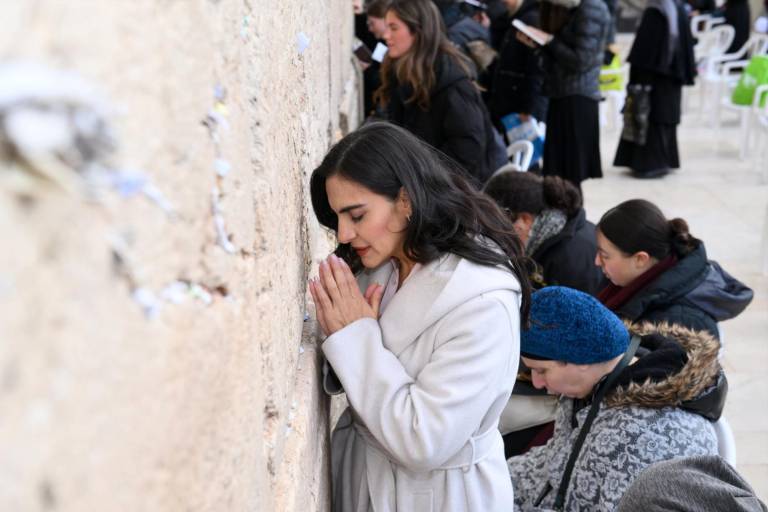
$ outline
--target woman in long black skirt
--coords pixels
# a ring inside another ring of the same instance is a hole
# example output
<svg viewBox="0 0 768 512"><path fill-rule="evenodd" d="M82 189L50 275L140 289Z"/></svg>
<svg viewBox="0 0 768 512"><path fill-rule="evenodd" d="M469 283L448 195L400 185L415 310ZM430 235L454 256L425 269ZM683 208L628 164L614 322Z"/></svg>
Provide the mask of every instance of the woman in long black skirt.
<svg viewBox="0 0 768 512"><path fill-rule="evenodd" d="M676 132L681 116L682 85L692 85L696 73L693 52L693 43L684 8L679 0L650 0L643 14L628 60L630 64L630 84L650 85L650 110L646 142L642 145L625 140L620 141L613 165L631 168L636 178L654 178L664 176L672 169L680 167Z"/></svg>
<svg viewBox="0 0 768 512"><path fill-rule="evenodd" d="M548 43L540 47L545 75L544 82L544 92L550 99L543 159L543 174L559 176L573 183L580 191L580 184L585 179L602 177L599 142L599 75L611 18L604 0L542 0L541 5L541 29L554 36ZM537 46L522 33L518 33L518 38L530 46Z"/></svg>

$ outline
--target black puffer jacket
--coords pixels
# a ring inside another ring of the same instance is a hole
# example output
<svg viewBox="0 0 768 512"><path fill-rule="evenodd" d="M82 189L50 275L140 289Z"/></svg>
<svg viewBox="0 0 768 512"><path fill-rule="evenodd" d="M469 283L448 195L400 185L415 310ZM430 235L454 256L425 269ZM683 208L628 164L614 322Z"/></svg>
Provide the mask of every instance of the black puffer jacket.
<svg viewBox="0 0 768 512"><path fill-rule="evenodd" d="M552 41L541 49L544 59L545 80L544 85L545 94L551 98L557 98L576 95L585 96L596 100L600 100L599 83L599 75L604 55L605 46L611 20L609 12L604 0L581 0L580 4L572 10L568 21L554 37Z"/></svg>
<svg viewBox="0 0 768 512"><path fill-rule="evenodd" d="M423 110L414 102L406 102L413 94L409 85L396 85L390 92L390 100L387 106L387 120L404 127L434 147L456 160L476 181L476 185L481 186L493 172L507 161L505 149L497 133L491 124L489 115L473 82L455 61L446 55L441 55L435 68L436 84L431 95L429 109ZM393 74L391 83L398 84Z"/></svg>
<svg viewBox="0 0 768 512"><path fill-rule="evenodd" d="M753 298L753 291L727 273L715 262L708 262L704 246L701 242L699 247L685 257L640 291L615 312L621 318L635 322L648 321L655 323L667 322L696 330L705 330L718 337L717 322L733 318L743 311Z"/></svg>
<svg viewBox="0 0 768 512"><path fill-rule="evenodd" d="M542 121L546 119L547 99L542 92L544 76L539 57L534 50L517 40L515 28L509 27L502 40L499 55L494 67L494 72L488 104L492 118L496 124L500 126L500 118L511 113L527 113ZM528 25L539 26L539 4L537 0L525 0L512 19L519 19Z"/></svg>
<svg viewBox="0 0 768 512"><path fill-rule="evenodd" d="M595 225L586 220L585 210L580 209L578 213L568 220L561 232L544 241L531 257L541 268L544 285L551 286L557 285L571 287L592 295L597 293L604 281L601 270L595 264L595 259L597 248L595 230Z"/></svg>

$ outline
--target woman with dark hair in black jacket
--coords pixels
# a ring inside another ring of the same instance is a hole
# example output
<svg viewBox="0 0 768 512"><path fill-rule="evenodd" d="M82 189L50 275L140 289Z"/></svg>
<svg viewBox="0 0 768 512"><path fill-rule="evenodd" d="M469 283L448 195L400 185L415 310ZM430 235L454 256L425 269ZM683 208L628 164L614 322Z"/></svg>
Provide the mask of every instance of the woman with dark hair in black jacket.
<svg viewBox="0 0 768 512"><path fill-rule="evenodd" d="M486 186L485 191L509 214L518 235L525 246L525 252L537 265L531 276L532 284L537 288L555 285L567 286L595 295L604 283L602 273L594 264L597 249L594 224L587 221L580 194L571 183L554 176L543 178L532 173L511 171L501 173L493 177Z"/></svg>
<svg viewBox="0 0 768 512"><path fill-rule="evenodd" d="M602 178L600 151L598 102L602 99L599 90L599 76L604 57L605 44L610 30L611 17L604 0L542 0L540 17L541 29L554 37L541 47L522 33L518 32L518 38L533 48L540 48L545 73L544 91L550 100L546 122L547 128L543 159L543 174L559 176L570 181L579 189L581 182L589 178Z"/></svg>
<svg viewBox="0 0 768 512"><path fill-rule="evenodd" d="M393 0L386 17L388 27L385 36L389 51L382 65L381 75L382 85L374 97L385 113L388 120L407 129L434 147L456 160L471 176L476 186L481 186L493 172L508 161L503 142L491 123L488 113L473 79L472 64L446 37L444 25L437 7L429 0Z"/></svg>
<svg viewBox="0 0 768 512"><path fill-rule="evenodd" d="M708 261L704 244L689 233L687 223L679 218L668 220L654 204L639 198L622 203L605 213L597 225L598 254L595 262L612 283L598 294L598 299L621 318L634 322L650 321L654 323L666 322L699 331L706 330L717 338L718 334L717 322L735 317L752 301L753 291L721 269L717 263Z"/></svg>

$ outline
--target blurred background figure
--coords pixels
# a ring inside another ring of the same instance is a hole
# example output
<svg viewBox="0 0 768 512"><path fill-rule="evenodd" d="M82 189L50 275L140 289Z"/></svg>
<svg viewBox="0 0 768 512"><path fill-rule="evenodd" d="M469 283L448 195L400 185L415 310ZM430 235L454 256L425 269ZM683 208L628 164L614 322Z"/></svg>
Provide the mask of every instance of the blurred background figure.
<svg viewBox="0 0 768 512"><path fill-rule="evenodd" d="M387 28L385 38L389 51L383 63L381 73L382 85L374 96L388 120L404 127L434 147L456 160L473 178L476 185L481 186L493 172L508 161L503 141L493 127L475 82L470 59L447 39L440 13L431 0L394 0L386 14Z"/></svg>
<svg viewBox="0 0 768 512"><path fill-rule="evenodd" d="M544 148L543 174L559 176L572 182L581 191L581 182L589 178L602 178L600 148L598 103L601 98L599 90L599 76L604 57L605 45L611 19L604 0L541 0L540 28L554 37L541 47L545 77L543 90L550 99L546 122L547 127ZM519 31L518 38L533 48L540 46Z"/></svg>
<svg viewBox="0 0 768 512"><path fill-rule="evenodd" d="M356 16L356 35L373 55L379 45L384 45L384 34L386 30L385 16L391 0L372 0L366 3L365 13L362 17ZM373 113L375 106L373 99L374 92L381 86L380 73L381 63L372 57L370 62L363 66L363 91L365 115L369 116ZM360 24L361 17L365 23L364 29Z"/></svg>
<svg viewBox="0 0 768 512"><path fill-rule="evenodd" d="M628 60L630 67L629 85L650 86L650 112L647 119L647 130L644 144L622 139L619 144L613 165L631 168L634 176L640 178L656 178L666 175L670 169L680 167L677 139L677 127L681 119L682 86L693 85L696 71L690 25L681 0L650 0L642 16Z"/></svg>
<svg viewBox="0 0 768 512"><path fill-rule="evenodd" d="M488 95L488 107L495 126L503 132L501 118L511 113L517 113L524 122L531 116L542 122L546 117L548 100L542 91L544 75L539 56L534 50L520 41L515 36L517 29L510 26L512 19L519 19L528 25L539 26L539 0L503 0L504 4L508 10L507 27L499 48L499 55L493 67L493 74Z"/></svg>

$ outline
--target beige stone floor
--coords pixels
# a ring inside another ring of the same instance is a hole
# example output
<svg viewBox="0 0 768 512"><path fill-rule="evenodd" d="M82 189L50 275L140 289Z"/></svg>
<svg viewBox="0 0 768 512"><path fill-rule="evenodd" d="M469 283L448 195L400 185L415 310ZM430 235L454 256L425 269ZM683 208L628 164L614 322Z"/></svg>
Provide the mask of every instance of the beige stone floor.
<svg viewBox="0 0 768 512"><path fill-rule="evenodd" d="M739 131L734 120L719 134L709 127L705 116L693 110L685 114L678 136L682 168L659 180L637 180L630 177L626 169L619 169L611 166L619 135L617 130L603 129L601 147L603 156L604 179L586 181L583 186L588 217L595 222L609 208L624 200L637 197L654 201L669 217L678 216L687 220L694 235L705 241L710 259L717 260L729 272L754 289L756 297L746 311L736 318L721 324L724 335L724 362L730 386L725 415L735 434L737 453L737 467L764 501L768 501L768 275L763 273L768 243L768 161L740 160L738 156ZM760 150L768 143L768 136L764 136Z"/></svg>

